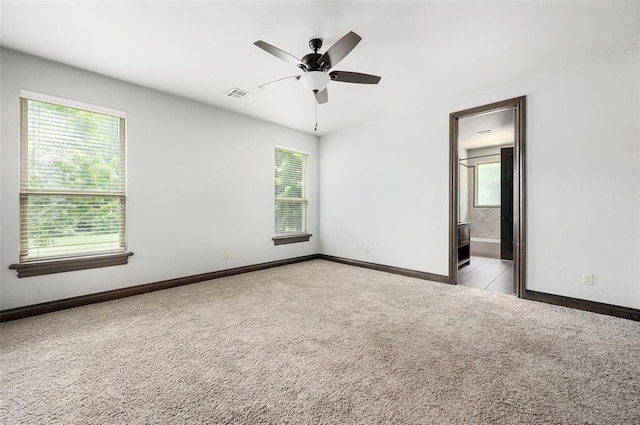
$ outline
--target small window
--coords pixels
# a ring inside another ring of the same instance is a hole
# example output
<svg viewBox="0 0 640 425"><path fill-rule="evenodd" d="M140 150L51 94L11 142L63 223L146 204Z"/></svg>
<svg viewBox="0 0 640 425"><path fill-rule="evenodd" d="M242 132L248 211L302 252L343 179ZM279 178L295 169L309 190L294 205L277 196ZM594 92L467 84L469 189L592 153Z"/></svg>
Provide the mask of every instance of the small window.
<svg viewBox="0 0 640 425"><path fill-rule="evenodd" d="M307 218L307 153L283 148L276 148L275 153L275 235L273 239L276 245L285 243L309 241Z"/></svg>
<svg viewBox="0 0 640 425"><path fill-rule="evenodd" d="M475 186L474 207L499 207L501 202L501 166L500 162L489 162L485 163L477 163L475 166Z"/></svg>
<svg viewBox="0 0 640 425"><path fill-rule="evenodd" d="M21 91L21 170L20 193L20 263L29 263L44 260L65 260L125 253L125 113L30 92ZM99 267L110 265L103 258ZM79 267L76 260L75 270L89 267ZM58 267L55 272L65 270Z"/></svg>

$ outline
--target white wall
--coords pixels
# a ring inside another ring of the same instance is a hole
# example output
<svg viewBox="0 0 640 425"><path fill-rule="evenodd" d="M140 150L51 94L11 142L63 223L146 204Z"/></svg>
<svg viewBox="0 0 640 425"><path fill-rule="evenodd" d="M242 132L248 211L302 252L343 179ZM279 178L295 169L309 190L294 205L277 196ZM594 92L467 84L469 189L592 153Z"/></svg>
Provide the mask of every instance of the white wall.
<svg viewBox="0 0 640 425"><path fill-rule="evenodd" d="M443 275L448 275L448 204L449 200L448 175L448 107L424 113L413 113L357 127L322 137L320 141L320 207L321 249L325 254L417 270ZM365 253L365 246L369 246L369 252Z"/></svg>
<svg viewBox="0 0 640 425"><path fill-rule="evenodd" d="M529 195L529 289L636 308L640 307L640 278L637 260L639 251L640 233L638 225L639 209L639 167L640 123L638 116L640 101L638 90L640 71L638 64L639 50L634 50L543 77L532 83L534 88L529 104ZM580 279L583 272L595 273L594 286L584 286Z"/></svg>
<svg viewBox="0 0 640 425"><path fill-rule="evenodd" d="M522 95L527 95L527 154L528 252L527 289L634 308L640 307L640 271L638 266L640 233L640 189L639 50L631 50L531 79L513 82L442 102L438 106L410 112L322 137L320 141L320 219L321 253L448 275L448 113ZM595 274L595 284L589 287L580 283L583 271ZM371 247L368 255L363 252L364 245Z"/></svg>
<svg viewBox="0 0 640 425"><path fill-rule="evenodd" d="M318 141L317 137L87 72L12 51L3 49L1 55L2 128L1 133L0 259L0 308L5 309L201 273L318 253ZM18 279L8 266L18 261L19 229L19 88L127 111L128 175L127 187L128 247L134 254L128 265ZM274 220L274 145L289 146L309 151L309 214L310 232L314 235L309 242L276 246L272 243ZM223 251L230 251L231 259L223 260Z"/></svg>

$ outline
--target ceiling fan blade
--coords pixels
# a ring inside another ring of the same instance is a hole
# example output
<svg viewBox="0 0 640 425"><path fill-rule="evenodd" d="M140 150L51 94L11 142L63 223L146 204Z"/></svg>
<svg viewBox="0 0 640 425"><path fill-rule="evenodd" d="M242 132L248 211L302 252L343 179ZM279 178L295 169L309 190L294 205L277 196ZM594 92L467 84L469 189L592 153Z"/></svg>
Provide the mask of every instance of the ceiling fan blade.
<svg viewBox="0 0 640 425"><path fill-rule="evenodd" d="M329 73L332 81L345 82L349 83L370 84L377 84L381 79L381 77L373 75L354 72L344 71L333 71Z"/></svg>
<svg viewBox="0 0 640 425"><path fill-rule="evenodd" d="M317 63L324 69L329 69L334 66L353 50L357 44L361 41L361 37L357 34L351 31L344 36L333 45L319 58Z"/></svg>
<svg viewBox="0 0 640 425"><path fill-rule="evenodd" d="M288 53L272 45L261 40L257 40L259 41L254 42L254 45L275 56L293 65L297 66L304 65L299 59Z"/></svg>
<svg viewBox="0 0 640 425"><path fill-rule="evenodd" d="M294 79L300 79L300 75L293 75L295 76L291 76L283 78L266 83L259 86L258 87L262 89L269 88L271 85L279 83L287 80Z"/></svg>
<svg viewBox="0 0 640 425"><path fill-rule="evenodd" d="M326 88L321 91L315 93L315 97L316 99L319 104L323 104L328 102L328 92L327 88Z"/></svg>

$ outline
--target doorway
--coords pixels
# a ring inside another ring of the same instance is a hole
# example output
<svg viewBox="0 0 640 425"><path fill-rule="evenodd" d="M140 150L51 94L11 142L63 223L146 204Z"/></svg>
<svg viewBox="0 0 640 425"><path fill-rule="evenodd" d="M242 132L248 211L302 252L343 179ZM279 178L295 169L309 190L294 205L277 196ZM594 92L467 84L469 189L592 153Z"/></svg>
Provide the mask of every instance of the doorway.
<svg viewBox="0 0 640 425"><path fill-rule="evenodd" d="M524 96L457 112L450 114L450 175L449 284L465 283L473 269L477 269L475 275L482 274L486 287L501 292L511 292L522 298L526 287L525 277L526 255L525 161L526 98Z"/></svg>

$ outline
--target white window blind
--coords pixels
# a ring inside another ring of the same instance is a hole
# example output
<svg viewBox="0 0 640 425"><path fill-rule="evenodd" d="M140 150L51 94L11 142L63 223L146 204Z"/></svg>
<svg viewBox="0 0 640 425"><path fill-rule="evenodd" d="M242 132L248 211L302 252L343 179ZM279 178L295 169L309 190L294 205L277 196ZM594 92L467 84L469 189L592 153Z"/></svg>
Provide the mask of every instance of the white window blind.
<svg viewBox="0 0 640 425"><path fill-rule="evenodd" d="M307 154L282 148L276 148L275 153L275 236L307 233Z"/></svg>
<svg viewBox="0 0 640 425"><path fill-rule="evenodd" d="M86 256L125 252L125 122L124 113L114 115L66 106L64 98L55 103L30 98L21 93L21 168L20 195L20 262Z"/></svg>

